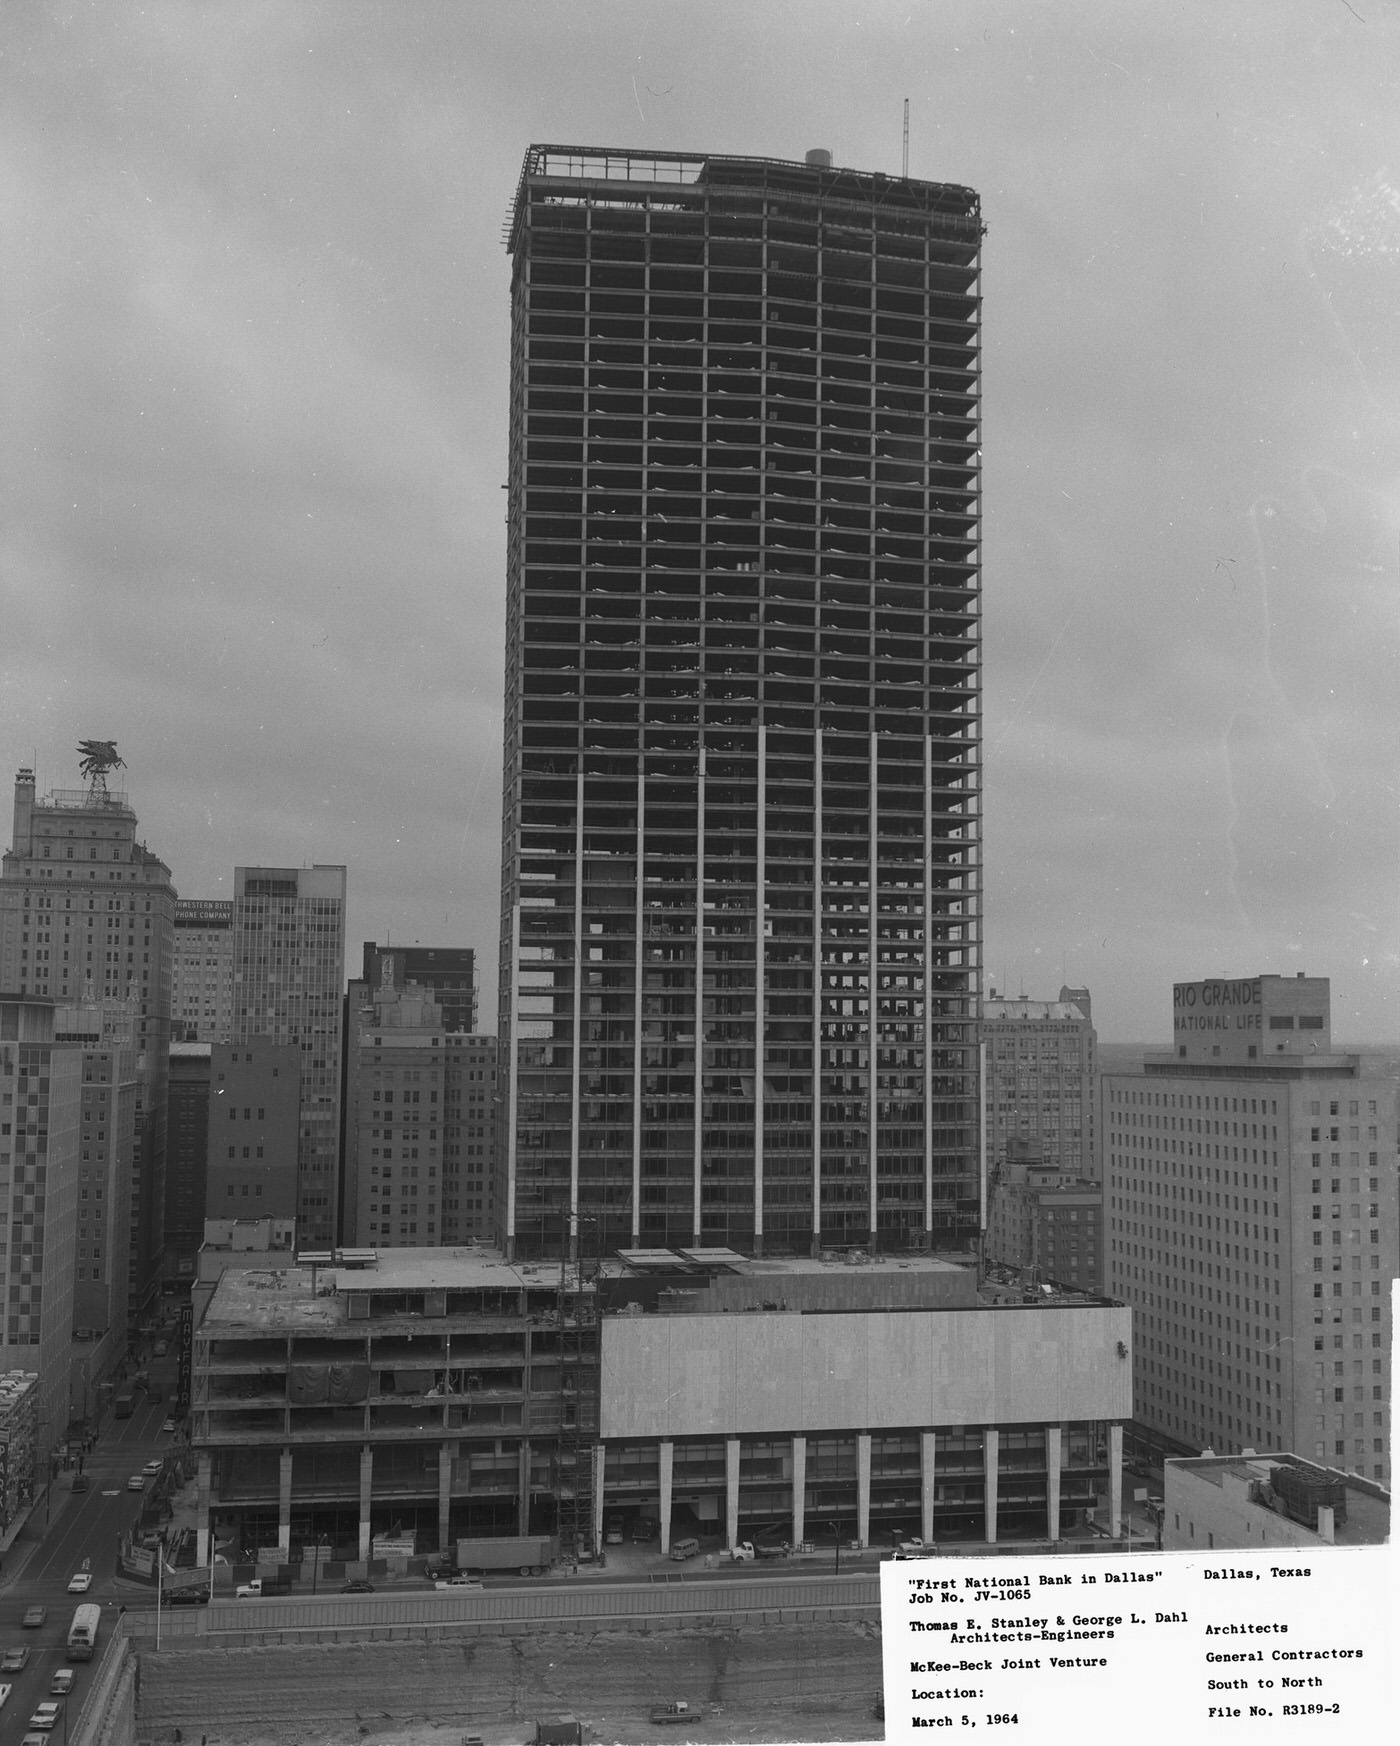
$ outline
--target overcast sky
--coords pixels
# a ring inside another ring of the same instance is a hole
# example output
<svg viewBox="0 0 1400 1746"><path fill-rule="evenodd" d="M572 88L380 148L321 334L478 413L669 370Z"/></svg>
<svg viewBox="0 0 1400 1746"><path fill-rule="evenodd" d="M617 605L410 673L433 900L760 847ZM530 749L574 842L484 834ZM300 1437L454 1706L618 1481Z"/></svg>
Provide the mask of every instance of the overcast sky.
<svg viewBox="0 0 1400 1746"><path fill-rule="evenodd" d="M115 738L143 834L187 897L229 896L235 864L348 863L349 939L473 945L484 965L483 1028L494 1028L498 914L509 265L500 234L530 141L799 157L820 144L843 166L899 171L903 98L910 98L910 174L974 185L984 201L986 979L1037 997L1087 983L1105 1040L1169 1041L1171 980L1300 970L1332 977L1335 1035L1348 1042L1395 1035L1400 531L1400 13L1393 0L910 1L642 0L7 4L0 15L0 277L4 339L0 548L0 769L36 761L40 789L78 786L77 739Z"/></svg>

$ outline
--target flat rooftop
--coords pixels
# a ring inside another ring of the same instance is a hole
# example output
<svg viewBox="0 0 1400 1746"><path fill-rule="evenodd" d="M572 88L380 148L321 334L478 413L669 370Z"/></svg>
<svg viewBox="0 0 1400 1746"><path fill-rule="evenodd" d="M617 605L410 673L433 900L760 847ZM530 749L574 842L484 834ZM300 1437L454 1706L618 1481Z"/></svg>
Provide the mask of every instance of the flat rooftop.
<svg viewBox="0 0 1400 1746"><path fill-rule="evenodd" d="M1220 1489L1227 1474L1248 1482L1260 1481L1268 1484L1273 1469L1299 1459L1309 1469L1324 1472L1329 1480L1346 1485L1346 1522L1335 1527L1335 1544L1344 1546L1384 1544L1389 1540L1390 1510L1388 1493L1368 1482L1358 1483L1354 1475L1320 1467L1319 1463L1280 1452L1271 1454L1167 1459L1165 1471L1182 1470ZM1255 1502L1250 1507L1267 1512L1267 1505Z"/></svg>
<svg viewBox="0 0 1400 1746"><path fill-rule="evenodd" d="M725 1247L677 1248L617 1250L621 1270L605 1266L605 1272L619 1271L637 1274L673 1274L679 1277L725 1273L743 1277L784 1277L819 1274L886 1274L904 1271L955 1273L966 1271L965 1267L941 1257L924 1255L873 1255L853 1252L850 1258L782 1257L749 1257Z"/></svg>
<svg viewBox="0 0 1400 1746"><path fill-rule="evenodd" d="M205 1313L204 1325L299 1327L336 1326L346 1320L345 1298L348 1293L403 1293L440 1290L454 1291L555 1289L559 1282L558 1263L507 1263L495 1249L473 1246L457 1248L401 1248L372 1253L362 1266L298 1263L282 1266L232 1269L222 1274Z"/></svg>

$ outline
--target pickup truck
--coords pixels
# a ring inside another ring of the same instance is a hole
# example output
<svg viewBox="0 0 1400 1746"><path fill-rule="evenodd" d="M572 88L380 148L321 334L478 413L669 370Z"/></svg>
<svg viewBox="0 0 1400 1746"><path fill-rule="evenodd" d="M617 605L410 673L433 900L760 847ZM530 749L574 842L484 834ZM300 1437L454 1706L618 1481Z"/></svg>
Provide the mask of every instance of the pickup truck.
<svg viewBox="0 0 1400 1746"><path fill-rule="evenodd" d="M649 1718L652 1723L679 1723L693 1719L695 1713L687 1701L675 1701L670 1703L654 1705L650 1709Z"/></svg>
<svg viewBox="0 0 1400 1746"><path fill-rule="evenodd" d="M932 1545L923 1541L919 1536L896 1539L895 1553L907 1557L916 1557L934 1554L935 1549Z"/></svg>
<svg viewBox="0 0 1400 1746"><path fill-rule="evenodd" d="M753 1560L756 1556L753 1544L747 1541L742 1541L722 1551L720 1556L723 1560L735 1563L741 1563Z"/></svg>
<svg viewBox="0 0 1400 1746"><path fill-rule="evenodd" d="M288 1598L291 1594L290 1584L257 1578L253 1578L249 1582L237 1586L235 1590L235 1598Z"/></svg>

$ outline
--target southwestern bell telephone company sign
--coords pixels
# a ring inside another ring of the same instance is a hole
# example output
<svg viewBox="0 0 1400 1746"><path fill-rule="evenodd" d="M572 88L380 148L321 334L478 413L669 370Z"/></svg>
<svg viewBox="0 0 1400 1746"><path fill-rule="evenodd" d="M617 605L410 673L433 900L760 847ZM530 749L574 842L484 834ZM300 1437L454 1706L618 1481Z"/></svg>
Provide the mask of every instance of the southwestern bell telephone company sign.
<svg viewBox="0 0 1400 1746"><path fill-rule="evenodd" d="M1262 978L1219 980L1174 984L1173 1029L1175 1034L1205 1031L1259 1032L1263 1027L1263 1001Z"/></svg>

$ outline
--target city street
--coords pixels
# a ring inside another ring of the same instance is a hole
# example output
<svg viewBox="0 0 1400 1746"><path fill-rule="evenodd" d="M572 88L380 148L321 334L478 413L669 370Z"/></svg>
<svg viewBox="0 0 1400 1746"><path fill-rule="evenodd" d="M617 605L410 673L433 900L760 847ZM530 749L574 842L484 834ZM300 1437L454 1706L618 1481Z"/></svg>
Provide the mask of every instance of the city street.
<svg viewBox="0 0 1400 1746"><path fill-rule="evenodd" d="M122 1606L144 1603L145 1588L117 1576L118 1541L139 1515L141 1501L126 1483L149 1460L170 1453L176 1440L160 1428L171 1408L175 1371L173 1357L150 1365L152 1385L165 1396L160 1402L140 1394L130 1420L109 1420L83 1468L91 1489L74 1495L71 1485L76 1469L59 1474L48 1500L41 1498L24 1531L7 1554L0 1582L0 1653L27 1648L29 1661L22 1671L0 1673L0 1682L13 1688L0 1713L0 1746L18 1746L38 1705L49 1697L49 1685L56 1669L71 1665L75 1672L74 1688L63 1704L76 1718L97 1662L73 1662L67 1658L66 1639L76 1606L90 1600L103 1606L103 1628L97 1652L100 1658L110 1624ZM38 1603L48 1609L43 1627L24 1629L21 1622L27 1608ZM92 1575L92 1585L87 1595L69 1594L66 1585L79 1571ZM62 1746L66 1728L61 1720L52 1737Z"/></svg>

